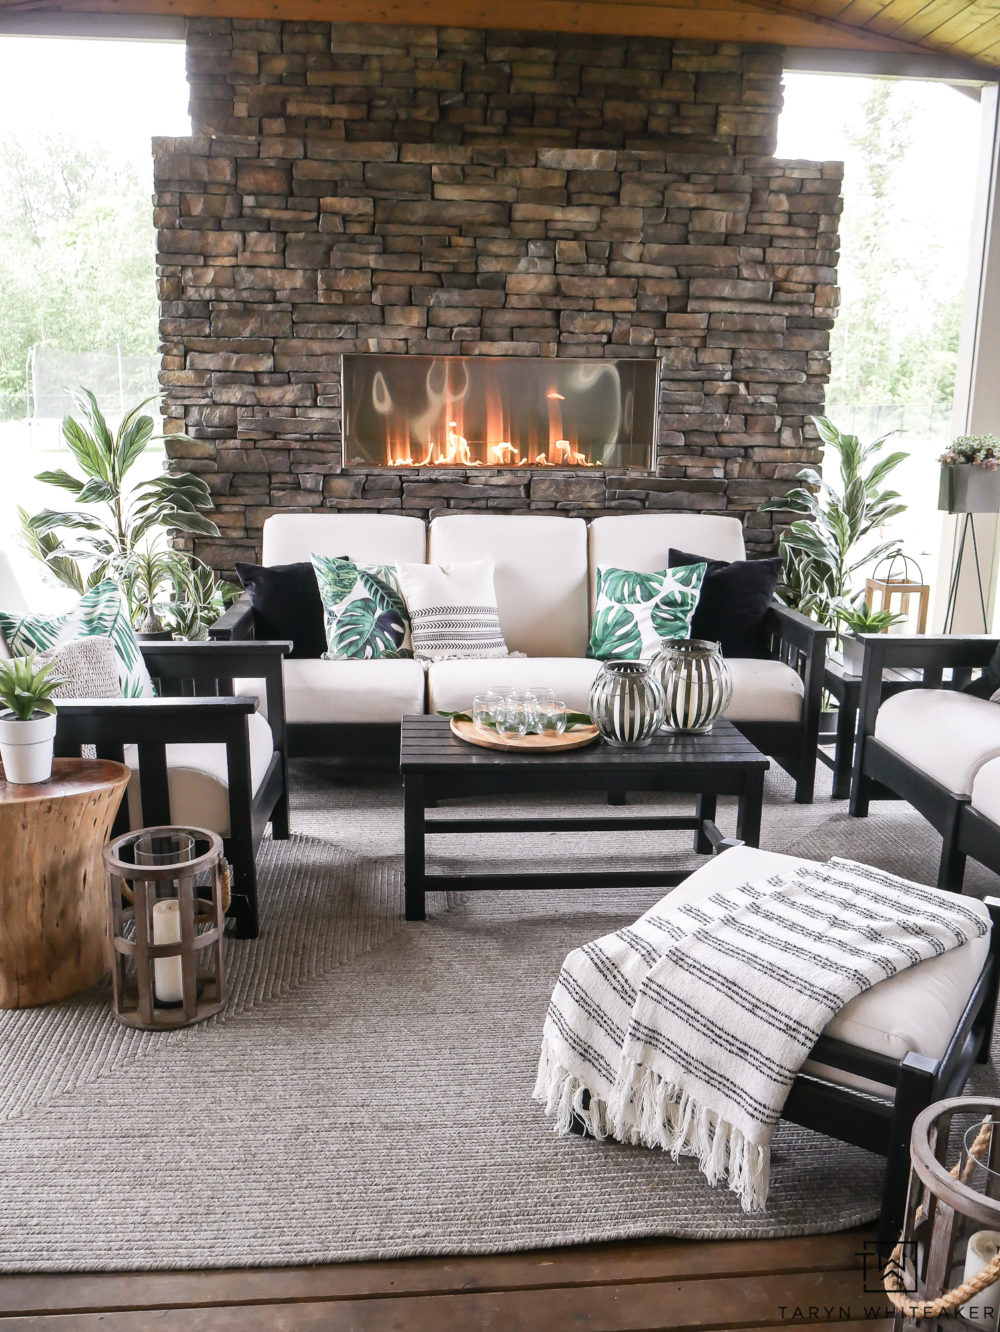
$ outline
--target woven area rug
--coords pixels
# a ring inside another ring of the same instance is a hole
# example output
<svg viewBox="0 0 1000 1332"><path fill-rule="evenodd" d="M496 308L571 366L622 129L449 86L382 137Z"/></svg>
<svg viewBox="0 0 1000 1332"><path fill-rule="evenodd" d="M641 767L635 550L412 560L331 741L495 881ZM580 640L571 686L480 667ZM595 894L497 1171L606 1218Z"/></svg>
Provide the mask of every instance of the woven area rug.
<svg viewBox="0 0 1000 1332"><path fill-rule="evenodd" d="M545 1007L558 966L570 947L638 915L656 897L649 892L436 895L426 924L405 925L395 843L380 857L354 854L398 828L399 790L327 789L324 798L303 796L298 823L350 846L300 835L261 850L263 933L259 941L229 944L233 994L226 1012L207 1024L170 1035L131 1033L113 1023L103 988L56 1006L0 1016L0 1271L94 1270L275 1265L427 1254L494 1252L636 1236L767 1237L836 1230L870 1220L876 1212L881 1162L866 1153L786 1124L776 1134L768 1211L747 1218L730 1192L709 1189L694 1167L652 1151L557 1137L530 1095ZM846 851L840 805L791 807L770 845L817 857ZM881 862L927 856L934 840L906 818L893 829L882 818L850 822L854 854ZM449 838L449 854L459 866L472 850ZM539 836L535 859L557 851Z"/></svg>

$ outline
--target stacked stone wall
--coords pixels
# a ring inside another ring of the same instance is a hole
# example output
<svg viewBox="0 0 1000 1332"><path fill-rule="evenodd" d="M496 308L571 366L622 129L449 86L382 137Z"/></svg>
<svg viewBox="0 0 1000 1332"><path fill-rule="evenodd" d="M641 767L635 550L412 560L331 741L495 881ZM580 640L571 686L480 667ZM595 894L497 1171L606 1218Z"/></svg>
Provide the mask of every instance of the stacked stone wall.
<svg viewBox="0 0 1000 1332"><path fill-rule="evenodd" d="M176 461L203 474L215 496L221 539L197 543L198 553L220 569L259 553L261 524L273 511L367 509L431 516L447 508L582 513L672 508L732 513L744 519L748 548L763 553L775 543L769 516L756 513L761 500L785 491L798 469L819 457L809 415L822 410L830 330L835 312L840 165L777 161L771 156L691 155L665 149L543 146L515 139L417 142L355 137L285 117L263 117L250 135L214 134L155 142L163 371L170 424L193 438L170 447ZM658 358L660 365L659 417L653 466L645 471L376 470L345 467L341 454L340 353L347 351ZM212 23L194 26L198 43L228 32L233 42L280 33L285 50L325 25Z"/></svg>

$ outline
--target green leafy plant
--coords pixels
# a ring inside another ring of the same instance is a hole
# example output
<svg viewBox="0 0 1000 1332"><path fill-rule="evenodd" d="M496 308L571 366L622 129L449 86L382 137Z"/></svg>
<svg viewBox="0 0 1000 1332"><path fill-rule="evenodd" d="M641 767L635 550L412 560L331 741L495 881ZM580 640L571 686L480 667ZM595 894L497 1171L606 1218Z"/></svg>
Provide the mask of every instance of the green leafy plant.
<svg viewBox="0 0 1000 1332"><path fill-rule="evenodd" d="M938 461L944 465L967 464L983 467L988 470L996 470L1000 464L1000 438L992 434L964 435L957 437L949 447L939 456Z"/></svg>
<svg viewBox="0 0 1000 1332"><path fill-rule="evenodd" d="M209 627L239 595L242 589L234 583L221 578L208 566L201 562L183 560L174 580L173 597L162 609L162 618L172 629L175 636L190 640L207 639Z"/></svg>
<svg viewBox="0 0 1000 1332"><path fill-rule="evenodd" d="M843 625L853 633L880 633L894 624L906 619L905 614L888 610L873 611L865 600L860 605L847 603L834 608L838 623Z"/></svg>
<svg viewBox="0 0 1000 1332"><path fill-rule="evenodd" d="M142 411L153 399L144 400L127 413L113 435L92 392L82 388L70 393L79 415L63 418L62 435L82 475L59 469L40 473L36 478L71 493L78 509L45 509L32 517L19 510L26 546L63 583L81 593L110 576L137 599L129 601L134 624L147 618L158 588L171 577L174 567L162 545L169 532L215 536L220 529L202 512L214 506L205 480L188 473L164 473L132 483L128 476L153 438L187 442L185 435L154 436L154 419Z"/></svg>
<svg viewBox="0 0 1000 1332"><path fill-rule="evenodd" d="M864 567L898 549L899 541L891 540L868 545L866 539L881 525L906 509L897 491L882 488L886 478L908 455L902 452L883 453L891 432L864 446L856 436L840 431L828 418L813 418L822 441L839 459L839 476L830 482L811 466L797 473L800 484L783 497L761 505L759 511L792 514L795 520L782 532L779 547L783 562L783 578L778 591L785 603L831 627L837 623L837 607L849 602L854 576Z"/></svg>
<svg viewBox="0 0 1000 1332"><path fill-rule="evenodd" d="M56 664L54 660L35 670L34 666L36 654L15 657L8 661L0 663L0 705L11 712L17 720L28 721L37 713L49 715L56 713L56 706L51 697L55 690L68 681L67 677L51 674Z"/></svg>

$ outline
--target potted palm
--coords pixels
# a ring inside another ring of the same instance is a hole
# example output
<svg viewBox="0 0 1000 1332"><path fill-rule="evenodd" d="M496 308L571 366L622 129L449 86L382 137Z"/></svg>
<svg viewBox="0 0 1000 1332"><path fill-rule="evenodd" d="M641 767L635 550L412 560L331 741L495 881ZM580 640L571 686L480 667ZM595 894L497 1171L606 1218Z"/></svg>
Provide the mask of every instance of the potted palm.
<svg viewBox="0 0 1000 1332"><path fill-rule="evenodd" d="M1000 513L1000 438L991 434L959 436L939 458L941 474L938 508L951 513Z"/></svg>
<svg viewBox="0 0 1000 1332"><path fill-rule="evenodd" d="M70 493L76 507L58 510L46 509L32 516L19 510L26 546L62 583L80 593L109 577L116 580L127 598L134 627L152 634L164 630L157 603L179 586L185 586L185 572L192 563L184 554L164 549L168 533L218 536L219 528L204 512L214 506L206 481L192 474L167 472L136 482L131 471L154 437L154 419L143 410L153 398L140 403L125 415L117 431L112 433L91 391L82 388L71 393L79 417L67 416L62 423L62 435L79 468L79 476L62 469L40 473L36 478ZM174 435L166 439L187 441L188 436Z"/></svg>
<svg viewBox="0 0 1000 1332"><path fill-rule="evenodd" d="M8 782L23 784L43 782L51 776L56 720L56 707L51 696L60 685L67 683L66 677L52 674L56 662L51 661L35 670L35 654L0 662L0 756Z"/></svg>
<svg viewBox="0 0 1000 1332"><path fill-rule="evenodd" d="M897 491L882 488L887 475L909 456L902 452L883 453L891 432L864 446L856 436L843 432L826 418L813 418L821 439L839 462L838 475L822 476L816 468L806 467L797 474L801 484L780 498L762 504L759 511L790 514L794 519L781 535L779 547L783 562L783 578L778 590L785 603L829 626L837 624L837 608L849 602L855 577L862 569L898 549L898 541L891 540L869 545L872 534L888 520L906 510Z"/></svg>
<svg viewBox="0 0 1000 1332"><path fill-rule="evenodd" d="M864 633L883 633L892 625L906 618L903 614L886 609L873 612L866 600L857 605L845 603L835 608L838 623L848 631L840 635L843 663L846 672L853 675L862 675L865 648L856 635Z"/></svg>

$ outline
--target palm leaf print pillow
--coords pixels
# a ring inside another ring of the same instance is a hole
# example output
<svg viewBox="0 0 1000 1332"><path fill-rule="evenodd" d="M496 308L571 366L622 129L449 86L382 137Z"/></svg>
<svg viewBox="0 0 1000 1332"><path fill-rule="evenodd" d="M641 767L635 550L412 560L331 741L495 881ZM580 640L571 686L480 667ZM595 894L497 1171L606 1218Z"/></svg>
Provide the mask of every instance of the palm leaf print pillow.
<svg viewBox="0 0 1000 1332"><path fill-rule="evenodd" d="M664 639L688 638L706 566L703 562L649 573L598 565L594 614L587 656L601 660L650 660Z"/></svg>
<svg viewBox="0 0 1000 1332"><path fill-rule="evenodd" d="M349 559L321 556L314 553L311 557L323 605L327 650L323 655L325 660L411 658L413 654L409 619L394 565L357 563Z"/></svg>
<svg viewBox="0 0 1000 1332"><path fill-rule="evenodd" d="M60 616L31 613L23 614L0 613L0 631L13 655L27 655L32 652L60 648L73 641L97 636L110 638L114 648L122 694L127 697L155 696L155 690L130 621L127 607L116 582L107 578L87 591L72 611Z"/></svg>

